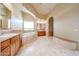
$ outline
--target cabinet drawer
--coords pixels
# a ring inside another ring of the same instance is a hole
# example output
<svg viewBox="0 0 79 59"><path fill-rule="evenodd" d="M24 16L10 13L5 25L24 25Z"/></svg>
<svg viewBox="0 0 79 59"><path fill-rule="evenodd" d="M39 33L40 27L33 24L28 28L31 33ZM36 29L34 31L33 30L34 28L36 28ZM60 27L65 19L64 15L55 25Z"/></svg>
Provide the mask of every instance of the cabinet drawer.
<svg viewBox="0 0 79 59"><path fill-rule="evenodd" d="M3 56L10 56L11 54L11 50L10 46L6 48L1 52L2 57Z"/></svg>
<svg viewBox="0 0 79 59"><path fill-rule="evenodd" d="M6 40L6 41L1 42L1 51L7 47L10 46L10 40Z"/></svg>

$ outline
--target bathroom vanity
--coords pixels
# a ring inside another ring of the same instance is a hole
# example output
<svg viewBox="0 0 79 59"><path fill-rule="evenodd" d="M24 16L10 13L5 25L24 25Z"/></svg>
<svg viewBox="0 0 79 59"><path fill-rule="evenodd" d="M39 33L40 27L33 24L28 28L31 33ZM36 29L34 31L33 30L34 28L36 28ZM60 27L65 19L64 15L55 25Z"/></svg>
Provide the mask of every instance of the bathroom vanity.
<svg viewBox="0 0 79 59"><path fill-rule="evenodd" d="M37 32L38 36L46 36L46 24L44 23L37 23Z"/></svg>
<svg viewBox="0 0 79 59"><path fill-rule="evenodd" d="M21 37L19 33L10 33L6 34L0 35L0 55L3 56L12 56L16 55L19 50L21 46Z"/></svg>
<svg viewBox="0 0 79 59"><path fill-rule="evenodd" d="M46 31L40 31L42 30L38 31L38 36L45 36L46 35Z"/></svg>

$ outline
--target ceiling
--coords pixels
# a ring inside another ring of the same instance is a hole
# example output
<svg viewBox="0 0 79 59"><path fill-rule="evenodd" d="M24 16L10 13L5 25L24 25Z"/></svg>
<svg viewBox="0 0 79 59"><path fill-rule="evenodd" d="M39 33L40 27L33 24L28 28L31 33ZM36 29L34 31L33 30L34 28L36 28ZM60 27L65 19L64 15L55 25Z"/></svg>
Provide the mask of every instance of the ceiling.
<svg viewBox="0 0 79 59"><path fill-rule="evenodd" d="M79 7L79 4L75 3L27 3L26 5L26 3L22 5L26 8L39 18L43 19L47 19L49 16L50 15L52 14L54 18L56 15L56 17L66 12L75 7L76 7L79 8L78 5Z"/></svg>
<svg viewBox="0 0 79 59"><path fill-rule="evenodd" d="M0 2L0 9L4 7Z"/></svg>
<svg viewBox="0 0 79 59"><path fill-rule="evenodd" d="M53 10L56 6L58 4L54 3L30 3L32 4L28 3L27 4L25 3L23 4L24 6L25 7L35 14L38 18L46 19L47 17L51 12L52 10L53 12Z"/></svg>
<svg viewBox="0 0 79 59"><path fill-rule="evenodd" d="M47 3L49 4L43 3L39 3L41 4L31 4L36 10L39 14L44 15L48 14L52 9L53 11L53 8L57 5L55 4Z"/></svg>
<svg viewBox="0 0 79 59"><path fill-rule="evenodd" d="M73 4L69 3L18 3L20 4L14 3L16 4L12 3L3 3L8 9L12 11L12 10L16 8L17 9L22 11L31 15L35 18L43 19L47 19L51 14L53 17L56 17L60 15L73 8L74 7L75 7L79 8L79 7L76 6L79 6L79 4L71 3ZM1 4L0 7L3 7Z"/></svg>

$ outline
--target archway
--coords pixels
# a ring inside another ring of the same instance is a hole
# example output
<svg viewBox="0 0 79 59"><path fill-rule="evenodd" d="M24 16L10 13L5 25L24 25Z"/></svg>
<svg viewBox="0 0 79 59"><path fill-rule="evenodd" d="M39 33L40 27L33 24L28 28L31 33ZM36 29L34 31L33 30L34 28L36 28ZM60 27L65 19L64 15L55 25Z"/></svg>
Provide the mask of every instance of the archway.
<svg viewBox="0 0 79 59"><path fill-rule="evenodd" d="M53 26L54 28L53 23L54 22L53 17L50 17L48 21L48 36L53 36L54 34Z"/></svg>

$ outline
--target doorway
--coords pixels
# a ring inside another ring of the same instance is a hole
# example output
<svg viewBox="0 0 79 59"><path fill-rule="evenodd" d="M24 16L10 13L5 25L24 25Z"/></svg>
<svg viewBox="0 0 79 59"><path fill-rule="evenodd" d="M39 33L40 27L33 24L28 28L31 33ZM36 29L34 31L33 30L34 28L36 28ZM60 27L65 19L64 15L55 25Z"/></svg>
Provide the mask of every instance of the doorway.
<svg viewBox="0 0 79 59"><path fill-rule="evenodd" d="M53 27L53 21L54 23L53 17L50 17L48 23L49 24L48 27L48 36L53 36L54 34L54 33L53 30L54 32Z"/></svg>
<svg viewBox="0 0 79 59"><path fill-rule="evenodd" d="M2 19L0 19L0 29L2 29Z"/></svg>

